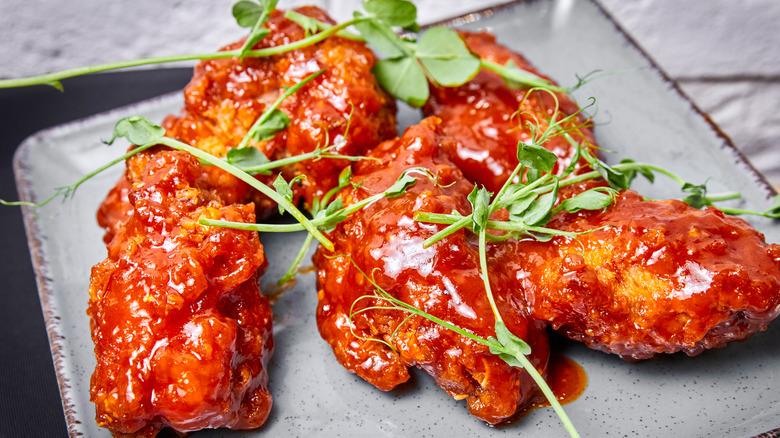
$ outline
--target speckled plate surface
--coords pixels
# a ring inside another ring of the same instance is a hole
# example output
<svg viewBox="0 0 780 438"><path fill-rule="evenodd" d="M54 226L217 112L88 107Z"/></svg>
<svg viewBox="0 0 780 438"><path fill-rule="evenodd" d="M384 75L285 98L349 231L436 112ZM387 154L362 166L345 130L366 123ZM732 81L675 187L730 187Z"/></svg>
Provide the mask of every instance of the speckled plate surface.
<svg viewBox="0 0 780 438"><path fill-rule="evenodd" d="M525 1L461 17L446 23L470 30L487 29L497 35L500 42L526 54L538 68L566 86L590 71L621 72L591 82L574 94L581 103L591 96L597 98L596 135L602 147L617 152L607 159L614 161L628 157L667 166L696 184L708 180L712 192L739 190L745 197L732 205L765 209L772 190L719 132L615 25L597 4L588 1ZM773 430L780 424L780 324L746 341L693 358L679 355L634 364L563 341L561 351L584 367L590 382L582 397L564 408L583 436L722 437L778 436ZM316 298L313 273L301 275L297 284L274 304L275 354L270 365L270 385L275 404L265 427L250 432L204 431L193 436L447 437L452 436L565 436L565 432L551 409L535 410L516 423L493 429L468 414L465 403L452 400L424 373L414 372L410 383L392 392L381 392L341 368L317 333L314 317ZM28 208L25 219L70 436L107 437L111 434L96 425L88 388L94 361L86 311L89 268L106 256L94 215L96 208L121 171L118 167L82 186L73 200L41 209L36 220ZM121 117L142 114L159 121L165 114L178 112L182 102L179 96L164 97L45 131L28 139L16 153L15 170L22 199L40 201L56 187L71 183L89 171L122 153L124 145L106 147L99 140L109 138L114 124ZM272 285L291 260L303 236L261 236L272 264L262 283ZM663 182L639 187L650 197L678 197L676 186ZM780 241L780 223L759 219L750 221L773 242ZM415 111L402 107L401 121L407 126L420 118Z"/></svg>

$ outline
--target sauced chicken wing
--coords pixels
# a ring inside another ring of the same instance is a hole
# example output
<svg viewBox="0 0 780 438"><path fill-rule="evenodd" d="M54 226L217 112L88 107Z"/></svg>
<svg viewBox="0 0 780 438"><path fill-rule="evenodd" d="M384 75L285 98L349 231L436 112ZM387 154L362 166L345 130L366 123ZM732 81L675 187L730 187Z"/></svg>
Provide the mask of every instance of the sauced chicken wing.
<svg viewBox="0 0 780 438"><path fill-rule="evenodd" d="M695 209L680 201L645 201L633 191L621 192L615 205L603 211L558 215L549 225L563 230L579 232L599 229L576 239L557 238L548 243L517 242L502 262L513 267L518 287L537 319L551 322L552 327L570 338L583 341L591 348L617 354L626 359L646 359L658 353L684 352L694 356L709 348L721 347L732 340L741 340L766 327L780 312L780 245L766 245L762 235L741 219L727 216L714 208Z"/></svg>
<svg viewBox="0 0 780 438"><path fill-rule="evenodd" d="M290 126L267 141L249 142L272 160L298 155L333 144L332 154L361 156L382 141L396 136L395 101L379 87L371 71L376 59L364 43L334 36L321 42L286 53L267 57L238 59L234 58L202 61L195 69L194 77L184 91L185 105L179 116L169 116L163 123L167 135L217 156L224 156L229 148L238 146L245 135L261 114L289 87L321 69L326 71L282 102L280 109L290 117ZM339 172L350 164L346 159L309 160L286 166L281 170L288 181L298 175L306 175L306 179L293 186L296 201L302 198L308 203L316 196L320 196L336 185ZM258 216L264 217L273 213L277 207L271 200L257 193L236 178L217 168L205 166L204 171L212 187L217 188L227 203L241 202L250 199L255 202ZM306 33L300 26L285 18L283 12L277 10L272 13L267 25L270 33L256 45L255 49L273 47L303 39ZM126 202L127 182L121 180L102 206L98 216L99 224L108 230L106 241L111 239L113 222L124 218L129 207ZM302 7L296 11L324 22L333 23L326 13L315 7ZM244 44L240 41L228 46L224 50L238 49ZM275 175L257 177L270 185Z"/></svg>
<svg viewBox="0 0 780 438"><path fill-rule="evenodd" d="M208 427L255 428L264 422L271 408L271 397L267 389L266 363L272 353L271 310L267 299L260 294L257 280L267 264L257 233L201 226L196 222L202 217L248 222L254 222L253 205L225 205L219 196L203 185L201 164L185 152L159 151L137 157L136 162L143 165L127 196L132 209L108 247L108 258L93 268L90 287L89 313L97 363L91 382L91 399L96 405L98 423L118 436L153 436L167 425L182 433Z"/></svg>
<svg viewBox="0 0 780 438"><path fill-rule="evenodd" d="M518 289L538 319L550 322L553 328L596 349L618 354L627 359L644 359L659 353L685 352L692 355L764 329L780 310L780 246L766 245L762 236L742 220L724 215L713 208L701 211L678 201L648 202L631 192L623 192L617 203L604 211L558 215L549 225L567 231L582 231L605 228L572 241L559 237L550 242L507 242L505 263L514 269ZM518 141L527 141L532 133L511 116L519 107L522 121L532 120L543 130L552 115L554 102L549 92L512 90L496 73L482 70L471 82L457 88L432 88L432 95L424 110L443 119L442 130L457 140L457 148L448 152L469 180L496 192L517 163L515 154ZM492 34L462 32L470 49L489 61L505 65L509 60L524 70L540 75L522 56L496 44ZM543 145L560 157L554 174L570 164L575 150L561 135ZM561 112L557 119L576 112L577 106L564 95L557 94ZM566 187L560 194L562 199L603 183L594 182ZM595 144L589 129L582 127L572 132L581 145ZM573 127L583 121L574 119L564 125ZM587 168L582 160L578 165Z"/></svg>
<svg viewBox="0 0 780 438"><path fill-rule="evenodd" d="M423 109L426 115L439 117L442 121L441 129L457 141L448 152L452 160L472 183L484 186L494 194L499 190L518 163L516 155L518 142L529 142L533 134L526 124L530 121L540 133L547 128L556 108L555 100L551 93L510 87L497 73L483 69L470 81L459 87L431 87L431 96ZM546 79L523 56L496 43L493 35L483 32L477 33L461 32L470 50L486 60L503 65L511 62L519 68ZM575 157L576 149L562 136L557 136L542 144L560 158L553 173L560 174ZM562 123L562 128L571 131L572 138L585 147L594 143L593 137L583 118L575 117ZM577 105L563 93L555 93L560 109L554 120L560 120L579 111ZM580 165L584 166L587 162L580 160Z"/></svg>
<svg viewBox="0 0 780 438"><path fill-rule="evenodd" d="M314 258L318 271L318 297L317 321L321 335L331 345L337 358L343 366L383 390L389 390L408 379L407 366L417 366L429 373L453 398L466 399L471 413L489 423L498 423L510 417L537 396L537 388L526 371L508 365L482 345L421 317L415 316L405 321L407 314L397 310L370 310L357 314L350 323L350 311L377 305L376 299L359 299L373 291L373 286L358 268L394 297L484 338L495 335L495 323L480 274L478 248L473 236L461 230L424 249L422 243L444 226L416 222L413 217L416 211L447 213L456 210L467 215L471 208L466 198L473 187L452 164L442 150L450 140L440 132L437 119L432 118L412 127L399 139L382 144L369 154L382 162L365 161L358 164L352 181L360 185L341 194L347 204L387 189L407 168L424 167L437 175L439 186L420 174L415 184L399 197L379 200L354 214L329 234L336 247L332 253L320 248ZM544 374L550 354L543 323L530 320L525 307L510 290L514 273L497 264L491 263L491 281L501 314L512 332L532 346L531 362Z"/></svg>

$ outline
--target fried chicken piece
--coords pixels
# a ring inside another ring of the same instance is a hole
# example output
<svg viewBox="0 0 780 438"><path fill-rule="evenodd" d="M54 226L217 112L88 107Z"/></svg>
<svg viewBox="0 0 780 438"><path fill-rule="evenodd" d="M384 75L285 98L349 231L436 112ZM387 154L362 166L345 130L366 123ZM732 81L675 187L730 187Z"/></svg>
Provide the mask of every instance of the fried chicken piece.
<svg viewBox="0 0 780 438"><path fill-rule="evenodd" d="M557 215L548 225L562 230L580 232L599 229L576 239L558 238L549 243L531 242L516 242L502 261L515 271L517 286L533 311L533 317L547 321L562 334L585 343L592 348L619 355L628 360L647 359L659 353L684 352L692 356L707 349L725 346L729 341L742 340L765 328L780 312L780 245L765 243L763 236L742 219L727 216L715 208L695 209L680 201L645 201L635 192L623 191L615 204L604 211L582 211L578 213Z"/></svg>
<svg viewBox="0 0 780 438"><path fill-rule="evenodd" d="M567 231L584 231L607 227L573 240L558 237L550 242L507 242L504 263L516 270L517 288L533 311L533 317L547 322L569 338L584 341L589 347L616 354L628 360L646 359L656 354L683 351L690 355L746 338L766 325L780 313L780 245L766 245L762 235L740 219L725 216L714 208L701 211L679 201L646 202L633 192L623 192L615 205L603 211L558 215L548 226ZM447 151L469 180L496 192L516 165L517 141L527 141L532 133L509 115L521 108L522 121L532 120L543 129L549 123L554 103L550 93L513 90L494 72L482 71L471 82L455 88L432 88L432 95L424 110L443 119L442 130L457 140L457 149ZM505 65L510 60L522 69L540 75L522 56L497 44L490 34L461 32L470 49L490 61ZM543 145L560 157L554 174L569 165L575 150L560 135ZM560 192L561 200L603 183L597 181L567 187ZM557 94L562 114L574 114L578 107L563 94ZM590 129L583 127L575 131L578 143L595 145ZM565 125L572 127L583 120L573 120ZM582 160L577 165L587 169Z"/></svg>
<svg viewBox="0 0 780 438"><path fill-rule="evenodd" d="M422 166L437 175L440 186L419 173L416 183L401 196L377 201L352 215L329 235L336 247L332 253L320 248L313 258L318 270L318 298L317 323L322 336L331 346L339 362L347 369L383 390L389 390L410 378L406 367L417 366L433 376L438 384L456 399L465 399L472 414L489 423L498 423L511 417L538 396L538 388L526 371L508 365L482 345L422 317L414 316L405 321L407 314L397 310L372 309L356 315L350 320L350 312L381 304L377 299L359 299L373 293L373 286L361 270L391 295L422 310L484 338L495 336L495 322L481 278L477 243L473 235L461 230L424 249L422 242L444 227L414 221L416 211L447 213L456 210L467 215L471 208L466 198L473 187L452 164L443 151L451 140L441 133L438 119L430 118L408 129L402 138L383 143L369 154L382 162L366 161L357 164L352 181L360 186L341 193L345 203L350 204L382 191L392 185L405 169ZM510 330L532 346L530 360L541 373L545 372L550 354L544 324L530 319L524 305L511 291L513 272L493 262L491 246L490 276L498 307Z"/></svg>
<svg viewBox="0 0 780 438"><path fill-rule="evenodd" d="M257 233L232 229L200 226L197 222L202 217L252 223L254 219L253 205L228 205L203 182L201 164L185 151L147 151L133 159L138 173L127 196L133 209L108 246L108 259L93 267L88 308L97 363L91 382L91 400L96 404L98 425L109 429L116 436L154 436L165 426L184 432L205 428L227 427L242 429L259 427L267 418L272 402L267 386L266 364L273 350L271 310L267 299L260 294L257 281L267 264Z"/></svg>
<svg viewBox="0 0 780 438"><path fill-rule="evenodd" d="M380 88L371 71L376 59L364 43L335 36L291 52L262 58L208 60L200 63L195 69L193 79L185 89L185 105L180 116L169 116L164 123L169 135L217 156L224 156L228 148L237 146L263 111L290 87L323 68L325 72L284 101L279 108L290 117L291 125L270 140L252 143L272 160L298 155L332 144L338 145L332 152L344 155L361 156L384 140L396 136L395 100ZM308 176L296 190L296 196L302 196L308 204L316 196L321 196L337 184L339 172L351 163L345 160L323 159L300 162L283 169L284 176L289 180L298 175ZM299 25L285 18L283 11L275 10L266 25L271 32L256 45L255 49L274 47L303 39L307 35ZM336 24L325 12L315 7L302 7L295 11L326 23ZM276 205L264 197L257 214L263 216L276 209ZM223 48L227 50L239 49L243 44L243 40ZM266 182L272 182L275 176L260 178Z"/></svg>
<svg viewBox="0 0 780 438"><path fill-rule="evenodd" d="M459 87L441 87L431 86L431 96L423 109L426 115L439 117L442 121L442 131L457 140L456 147L448 150L451 159L471 182L484 187L496 194L518 163L517 155L517 142L529 142L533 134L526 124L530 122L542 133L549 125L556 108L554 96L547 92L511 88L497 73L482 69L474 79ZM512 62L515 66L545 79L550 80L540 73L521 55L495 42L495 36L484 32L477 33L461 31L462 36L470 50L486 60L503 65ZM575 157L576 149L561 136L556 136L542 145L560 158L552 173L561 174ZM596 144L593 136L584 119L579 116L562 123L562 129L570 130L573 138L586 148ZM578 106L565 94L555 93L560 109L554 120L560 120L579 111ZM578 164L584 168L587 164L583 159Z"/></svg>
<svg viewBox="0 0 780 438"><path fill-rule="evenodd" d="M330 152L342 155L361 156L382 141L396 136L395 100L380 88L371 70L377 59L364 43L332 35L321 42L289 52L268 57L238 59L234 58L202 61L195 69L193 78L184 90L185 104L180 115L167 117L163 123L167 135L218 157L224 156L229 148L238 146L250 128L264 111L291 86L323 68L324 72L284 101L279 108L292 120L290 126L267 141L249 141L272 161L313 151L318 147L337 145ZM299 175L306 175L306 179L293 186L294 202L303 199L307 204L337 185L340 171L351 164L348 160L328 158L301 162L284 167L281 172L288 181ZM218 190L227 203L255 201L257 217L267 217L277 210L275 203L228 173L213 167L203 167L210 186ZM278 46L303 39L306 33L299 25L285 18L283 11L275 10L266 25L271 32L253 48L258 49ZM106 241L111 240L115 221L126 217L127 205L122 196L127 183L121 180L98 211L98 223L107 230ZM295 11L327 23L334 23L326 13L315 7L301 7ZM258 179L270 185L279 171L269 176L257 175ZM230 51L242 47L243 40L223 48Z"/></svg>

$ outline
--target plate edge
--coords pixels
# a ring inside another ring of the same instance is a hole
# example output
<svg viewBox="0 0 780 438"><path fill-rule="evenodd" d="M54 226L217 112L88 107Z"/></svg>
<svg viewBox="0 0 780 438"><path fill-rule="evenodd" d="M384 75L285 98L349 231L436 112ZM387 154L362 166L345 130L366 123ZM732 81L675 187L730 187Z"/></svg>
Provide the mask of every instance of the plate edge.
<svg viewBox="0 0 780 438"><path fill-rule="evenodd" d="M62 343L65 339L60 330L59 321L55 316L52 301L54 292L49 283L50 277L46 274L45 253L43 249L43 239L34 208L23 204L22 209L23 221L32 263L34 268L37 287L49 343L53 363L68 431L69 437L80 437L84 435L76 428L80 423L76 417L75 406L70 397L70 383L63 370L65 358ZM13 162L13 169L20 201L35 202L32 198L32 190L25 163L28 157L30 145L41 140L43 136L38 133L24 140L14 153Z"/></svg>
<svg viewBox="0 0 780 438"><path fill-rule="evenodd" d="M70 394L71 386L64 369L66 359L62 344L66 340L61 330L59 320L56 316L53 301L54 291L51 286L45 261L46 255L43 245L42 231L39 226L34 207L22 205L23 222L32 264L35 272L35 277L55 373L69 437L84 437L83 431L79 430L80 421ZM148 107L155 107L180 98L181 90L165 94L40 130L23 140L14 152L12 166L19 199L25 202L37 202L33 197L32 183L27 170L27 164L30 146L49 138L55 138L94 124L98 124L133 111L141 112Z"/></svg>

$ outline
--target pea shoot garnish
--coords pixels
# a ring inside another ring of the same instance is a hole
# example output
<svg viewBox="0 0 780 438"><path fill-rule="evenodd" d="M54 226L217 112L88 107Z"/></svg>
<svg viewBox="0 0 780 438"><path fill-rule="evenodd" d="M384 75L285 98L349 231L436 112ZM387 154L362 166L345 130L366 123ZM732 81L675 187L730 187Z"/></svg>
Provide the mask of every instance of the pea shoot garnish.
<svg viewBox="0 0 780 438"><path fill-rule="evenodd" d="M525 369L531 376L540 388L559 416L564 427L573 438L580 436L553 393L541 375L526 357L531 351L530 346L508 330L502 320L496 320L496 337L483 338L472 333L396 298L379 286L372 276L368 276L355 262L351 261L353 265L370 283L373 287L373 294L359 297L351 306L349 317L351 331L354 325L352 321L356 315L376 309L388 309L399 310L409 314L394 330L390 335L390 339L394 338L397 332L411 316L419 316L448 329L487 347L491 353L496 355L509 365ZM358 339L383 343L394 351L395 347L383 339L361 337L353 331L352 334ZM368 299L372 299L379 303L356 310L357 303Z"/></svg>
<svg viewBox="0 0 780 438"><path fill-rule="evenodd" d="M529 142L517 144L518 164L496 195L481 187L475 187L468 197L472 213L465 215L455 212L444 214L421 212L414 215L416 221L447 225L423 243L427 247L463 228L478 236L479 260L486 297L495 320L495 336L482 338L392 296L355 265L373 287L373 294L362 296L352 303L349 318L377 308L398 310L410 314L392 331L391 340L410 316L422 317L479 343L510 366L525 369L538 385L572 438L580 436L545 380L528 359L532 347L509 330L497 306L490 282L487 257L487 243L511 239L533 239L544 242L561 237L575 240L579 234L548 227L548 222L559 213L606 209L612 205L619 190L628 189L635 178L641 174L652 182L656 173L664 174L678 182L686 196L683 200L697 209L712 205L716 201L736 198L738 194L708 195L706 185L693 184L660 167L626 160L611 166L597 158L588 146L575 140L577 130L585 124L576 122L580 112L560 118L555 92L568 92L572 89L554 86L546 80L519 68L511 62L503 65L484 60L472 53L458 33L445 27L433 27L414 37L398 35L397 30L419 32L414 4L405 0L367 0L363 2L364 12L355 12L353 19L337 25L331 25L292 11L287 12L286 17L302 26L306 34L302 40L275 47L254 50L254 46L271 32L265 25L278 0L241 1L235 4L233 13L239 25L251 29L242 48L225 52L163 57L99 65L25 79L0 81L0 87L44 84L62 89L61 79L82 74L140 65L185 60L272 56L317 43L333 35L367 42L386 57L377 62L373 71L380 84L395 97L415 107L423 106L429 96L429 84L448 87L461 85L471 80L482 68L498 73L510 86L550 93L557 103L553 115L545 120L538 114L527 114L526 129L532 134ZM320 70L286 90L255 122L240 143L230 148L223 159L166 136L163 128L142 117L128 117L117 122L110 144L122 137L137 147L71 185L60 188L49 198L38 204L1 202L8 205L27 205L38 207L59 196L70 197L80 184L105 169L151 147L160 145L190 153L207 165L217 166L245 182L277 203L280 213L289 212L299 223L279 225L239 223L201 218L199 224L266 232L289 232L307 230L307 235L292 264L278 283L291 281L314 238L330 251L335 247L325 235L353 213L378 200L402 195L416 180L415 173L433 178L426 169L409 168L387 189L346 207L338 193L354 184L349 166L339 176L338 185L319 198L313 199L309 218L295 206L293 186L306 177L300 174L288 182L280 173L269 188L252 175L270 175L272 169L303 160L326 158L357 159L330 153L337 145L326 145L306 154L271 162L254 144L268 140L289 126L291 120L279 107L282 101L326 71ZM543 146L554 136L561 136L575 148L576 155L561 173L552 174L559 158ZM589 189L565 200L558 200L561 188L592 179L602 179L608 186ZM755 214L776 218L780 217L780 197L776 197L766 212L724 208L720 210L732 214ZM378 304L355 310L359 301L373 299ZM495 219L499 209L507 211L506 220ZM394 349L386 340L361 337L352 332L359 339L383 342ZM587 168L577 167L580 158L588 164ZM346 31L353 26L357 33Z"/></svg>
<svg viewBox="0 0 780 438"><path fill-rule="evenodd" d="M325 232L331 232L337 224L347 219L349 215L382 198L393 198L401 195L411 186L415 184L417 176L423 176L436 180L426 168L411 168L402 173L392 185L383 191L368 197L356 203L345 206L341 198L332 199L339 191L348 186L359 187L350 181L351 172L350 168L345 168L340 175L338 186L332 189L321 199L315 199L312 209L311 225ZM202 218L198 222L203 225L224 227L263 232L295 232L308 230L302 222L295 224L251 224ZM278 282L280 284L290 281L294 276L301 261L315 236L310 233L306 238L295 259L288 270ZM274 184L281 195L292 193L287 184L280 176Z"/></svg>
<svg viewBox="0 0 780 438"><path fill-rule="evenodd" d="M273 56L315 44L333 35L366 42L387 57L378 61L373 70L378 81L390 94L414 107L422 106L429 97L428 83L448 87L462 85L471 79L483 68L499 73L511 86L525 88L538 87L565 92L579 86L570 89L554 86L545 79L518 68L512 62L502 65L482 59L470 52L462 38L453 30L440 26L433 27L420 34L418 39L399 36L395 29L418 33L417 10L412 2L405 0L363 0L364 11L354 11L354 18L336 25L331 25L292 11L286 12L286 17L300 25L307 35L303 39L278 46L254 49L255 45L271 32L265 25L279 0L239 0L233 7L232 12L237 24L251 30L241 48L226 51L164 56L108 63L72 69L28 78L0 80L0 88L47 85L63 90L61 80L76 76L137 66L181 61L235 58L241 59ZM279 114L271 114L271 118L278 123L284 122L275 118ZM346 32L349 27L354 27L358 33Z"/></svg>
<svg viewBox="0 0 780 438"><path fill-rule="evenodd" d="M362 3L366 13L355 11L355 19L364 19L354 25L360 34L339 35L366 42L387 57L378 61L373 70L378 81L390 94L414 107L422 106L429 98L429 83L440 86L451 87L462 85L469 81L483 68L491 70L502 76L510 86L518 88L540 87L556 91L566 92L572 90L555 86L545 79L518 68L512 63L502 65L482 59L471 52L459 34L454 30L441 26L432 27L423 32L416 40L408 36L400 36L394 29L418 32L420 27L416 24L416 8L411 2L404 0L367 0ZM295 13L288 13L287 17L311 32L331 30L329 25Z"/></svg>

